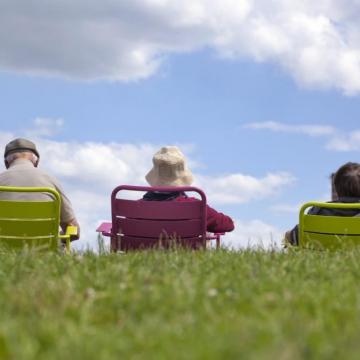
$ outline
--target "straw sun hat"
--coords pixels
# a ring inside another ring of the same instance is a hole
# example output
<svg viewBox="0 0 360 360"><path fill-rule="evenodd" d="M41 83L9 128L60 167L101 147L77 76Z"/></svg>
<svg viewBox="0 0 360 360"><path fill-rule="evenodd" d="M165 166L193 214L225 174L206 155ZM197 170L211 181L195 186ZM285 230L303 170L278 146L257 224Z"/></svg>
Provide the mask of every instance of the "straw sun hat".
<svg viewBox="0 0 360 360"><path fill-rule="evenodd" d="M146 177L147 182L152 186L188 186L192 184L193 180L193 175L186 165L186 159L182 152L175 146L167 146L160 149L153 157L153 167Z"/></svg>

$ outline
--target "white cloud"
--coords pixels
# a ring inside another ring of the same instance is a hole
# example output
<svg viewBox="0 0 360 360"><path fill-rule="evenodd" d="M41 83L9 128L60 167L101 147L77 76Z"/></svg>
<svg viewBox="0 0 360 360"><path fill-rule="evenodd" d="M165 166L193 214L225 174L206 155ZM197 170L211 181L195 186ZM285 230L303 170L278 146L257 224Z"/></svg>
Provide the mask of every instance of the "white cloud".
<svg viewBox="0 0 360 360"><path fill-rule="evenodd" d="M302 204L298 204L294 205L290 204L279 204L271 206L270 211L275 213L282 214L298 214Z"/></svg>
<svg viewBox="0 0 360 360"><path fill-rule="evenodd" d="M276 227L259 220L244 221L236 220L235 223L236 227L234 232L226 234L222 239L222 244L226 247L234 249L255 248L268 249L281 249L284 232Z"/></svg>
<svg viewBox="0 0 360 360"><path fill-rule="evenodd" d="M91 186L101 190L105 188L113 187L118 184L127 182L140 184L144 184L144 174L149 168L151 161L151 157L157 148L155 145L137 145L112 143L108 144L88 142L84 143L60 142L46 140L39 141L39 151L46 154L43 160L43 164L50 172L63 179L70 182L73 181L79 186L80 185L85 188Z"/></svg>
<svg viewBox="0 0 360 360"><path fill-rule="evenodd" d="M326 125L318 125L314 124L310 125L306 125L302 124L298 125L292 125L279 122L269 121L263 122L257 122L245 124L244 127L245 128L256 130L268 130L276 132L289 133L294 133L303 134L314 137L321 136L327 136L335 134L337 130L334 127Z"/></svg>
<svg viewBox="0 0 360 360"><path fill-rule="evenodd" d="M357 131L353 131L346 134L339 134L339 136L332 138L328 143L326 147L330 150L343 152L356 151L360 151L360 130L355 130Z"/></svg>
<svg viewBox="0 0 360 360"><path fill-rule="evenodd" d="M358 20L360 12L359 0L295 0L291 1L245 0L105 0L100 2L92 0L78 0L74 2L63 0L45 3L40 0L35 0L30 3L18 0L0 3L0 70L90 80L102 79L127 81L145 78L155 73L169 54L212 48L223 58L237 59L246 57L259 62L271 62L279 65L303 86L319 88L336 88L347 94L357 94L360 90L360 26Z"/></svg>
<svg viewBox="0 0 360 360"><path fill-rule="evenodd" d="M257 178L249 175L239 174L233 174L222 176L216 176L212 177L197 175L197 182L206 192L211 202L215 204L240 204L249 202L249 201L262 199L273 196L281 190L284 186L288 186L294 183L296 179L290 174L286 172L280 172L276 173L270 173L262 178Z"/></svg>
<svg viewBox="0 0 360 360"><path fill-rule="evenodd" d="M342 152L360 151L360 130L355 130L347 132L343 131L332 126L324 125L318 125L314 124L310 125L296 124L289 124L278 122L267 121L263 122L254 122L243 125L243 128L254 130L265 130L282 133L302 134L307 136L316 137L323 137L326 139L324 147L328 150Z"/></svg>
<svg viewBox="0 0 360 360"><path fill-rule="evenodd" d="M35 138L42 137L51 137L57 134L62 130L64 123L63 119L59 118L58 119L44 118L36 118L33 123L33 124L32 128L27 130L26 132L26 136Z"/></svg>

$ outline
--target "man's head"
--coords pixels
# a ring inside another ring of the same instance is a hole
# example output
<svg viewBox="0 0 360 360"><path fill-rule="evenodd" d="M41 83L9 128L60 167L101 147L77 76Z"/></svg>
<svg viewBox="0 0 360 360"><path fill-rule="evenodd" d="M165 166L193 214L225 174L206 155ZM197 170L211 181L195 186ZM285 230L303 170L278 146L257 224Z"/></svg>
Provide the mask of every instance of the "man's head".
<svg viewBox="0 0 360 360"><path fill-rule="evenodd" d="M6 145L4 153L4 162L7 169L13 161L17 159L26 159L31 161L37 168L40 156L35 144L29 140L20 138L19 138L12 141Z"/></svg>
<svg viewBox="0 0 360 360"><path fill-rule="evenodd" d="M360 164L356 163L348 162L339 168L334 177L334 185L336 192L339 197L360 197Z"/></svg>

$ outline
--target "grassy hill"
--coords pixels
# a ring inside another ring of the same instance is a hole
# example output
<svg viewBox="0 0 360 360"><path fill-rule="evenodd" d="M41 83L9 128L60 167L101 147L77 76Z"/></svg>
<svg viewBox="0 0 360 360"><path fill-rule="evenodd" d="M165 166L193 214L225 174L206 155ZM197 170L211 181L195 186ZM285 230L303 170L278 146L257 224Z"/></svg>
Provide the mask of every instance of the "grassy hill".
<svg viewBox="0 0 360 360"><path fill-rule="evenodd" d="M158 252L125 254L99 255L90 254L69 256L22 254L0 254L0 359L235 359L358 359L360 351L360 252L323 253L306 251L283 253L255 251L233 252L222 251L194 252Z"/></svg>

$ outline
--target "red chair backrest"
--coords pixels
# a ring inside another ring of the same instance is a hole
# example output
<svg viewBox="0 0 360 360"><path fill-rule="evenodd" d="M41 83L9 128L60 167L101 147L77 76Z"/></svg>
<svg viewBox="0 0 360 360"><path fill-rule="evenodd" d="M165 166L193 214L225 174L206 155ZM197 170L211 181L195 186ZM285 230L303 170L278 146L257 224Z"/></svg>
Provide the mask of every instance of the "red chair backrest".
<svg viewBox="0 0 360 360"><path fill-rule="evenodd" d="M112 208L112 223L111 246L112 250L126 250L146 249L158 246L167 248L175 244L181 246L193 248L205 247L206 243L206 197L202 190L192 187L153 187L131 186L123 185L114 189L111 200ZM195 192L199 194L201 199L197 201L157 201L127 200L119 198L120 191L126 191L147 192L151 191L162 192Z"/></svg>

